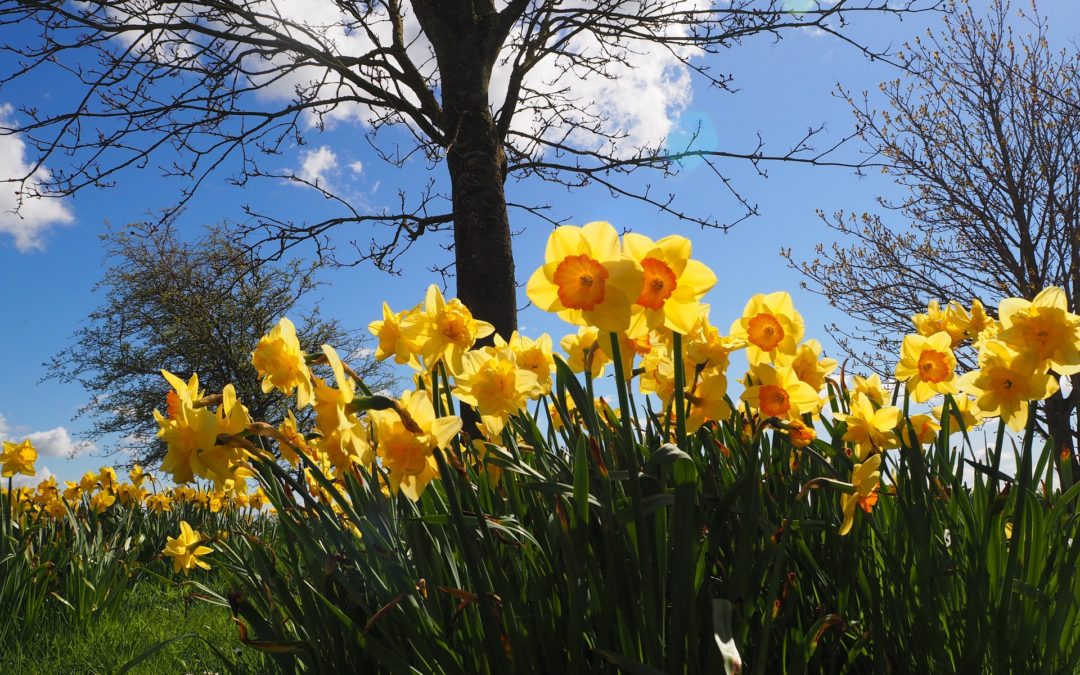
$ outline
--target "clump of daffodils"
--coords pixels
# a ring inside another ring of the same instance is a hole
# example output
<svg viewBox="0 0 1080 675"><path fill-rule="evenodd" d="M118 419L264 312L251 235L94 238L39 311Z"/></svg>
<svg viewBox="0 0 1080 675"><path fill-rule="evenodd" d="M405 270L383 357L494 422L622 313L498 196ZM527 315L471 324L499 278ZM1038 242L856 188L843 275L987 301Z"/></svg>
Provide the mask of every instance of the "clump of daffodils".
<svg viewBox="0 0 1080 675"><path fill-rule="evenodd" d="M544 263L529 277L525 292L534 304L561 317L574 328L557 343L570 371L595 380L615 371L641 394L657 398L662 420L673 419L678 401L684 434L726 425L745 438L772 429L796 451L840 452L839 463L851 469L846 481L828 480L840 489L841 535L852 529L857 510L873 511L888 451L933 443L949 415L968 428L996 416L1015 430L1027 423L1029 403L1053 395L1057 376L1080 372L1080 318L1068 311L1063 290L1047 289L1031 300L1003 299L994 320L978 299L968 305L930 303L925 313L911 317L916 331L904 338L895 372L896 382L917 405L948 395L950 404L905 417L879 376L844 378L819 341L805 338L805 323L788 292L778 291L752 296L726 333L711 322L704 296L718 281L712 270L693 258L690 241L674 234L655 241L635 232L621 236L609 222L557 227L547 240ZM396 397L368 395L358 377L328 344L317 354L304 354L294 325L284 318L257 344L251 358L264 387L295 398L296 411L313 407L313 426L303 430L292 412L276 427L252 420L230 385L219 394L203 393L195 373L187 380L163 372L172 387L166 412L155 413L168 453L162 467L181 485L202 478L215 486L207 504L243 501L261 506L264 498L247 495L250 459L270 452L299 471L315 499L327 499L325 486L313 477L314 468L335 483L360 470L381 477L384 492L417 501L440 476L438 453L446 453L453 466L496 458L520 430L530 409L547 410L554 430L589 420L626 429L626 412L603 404L584 412L552 391L556 342L549 336L499 335L460 301L431 286L417 305L398 312L383 302L381 317L368 325L379 344L374 356L413 368L417 387ZM69 485L71 499L89 499L89 507L109 509L108 496L165 511L180 493L144 495L133 488L86 489ZM831 445L818 440L819 424L830 400L838 436ZM958 375L956 350L970 347L978 351L978 369ZM744 349L749 368L741 377L728 379L731 355ZM453 400L476 411L478 421L469 429L452 413ZM4 472L22 466L5 443ZM488 464L488 473L497 481L498 466ZM742 387L737 396L729 392L732 383Z"/></svg>

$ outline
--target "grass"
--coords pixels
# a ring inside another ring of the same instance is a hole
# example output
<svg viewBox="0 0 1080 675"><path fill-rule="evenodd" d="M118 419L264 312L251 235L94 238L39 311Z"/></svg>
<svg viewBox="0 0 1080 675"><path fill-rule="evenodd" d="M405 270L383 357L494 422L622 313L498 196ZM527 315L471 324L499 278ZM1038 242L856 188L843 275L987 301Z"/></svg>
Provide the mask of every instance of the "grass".
<svg viewBox="0 0 1080 675"><path fill-rule="evenodd" d="M127 671L134 674L159 675L170 673L272 673L271 666L258 651L244 647L227 608L192 599L185 602L186 589L176 586L168 586L156 579L142 580L128 592L120 610L82 627L74 626L58 617L44 621L39 633L32 638L8 645L0 644L0 670L25 674L81 674L115 673L155 645L174 640Z"/></svg>

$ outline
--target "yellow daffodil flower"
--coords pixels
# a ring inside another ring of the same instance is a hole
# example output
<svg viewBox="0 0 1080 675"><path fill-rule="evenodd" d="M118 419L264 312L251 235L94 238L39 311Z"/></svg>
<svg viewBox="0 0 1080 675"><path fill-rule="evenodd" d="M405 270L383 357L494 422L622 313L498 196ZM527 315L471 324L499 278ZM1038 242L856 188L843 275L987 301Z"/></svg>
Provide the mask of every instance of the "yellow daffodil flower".
<svg viewBox="0 0 1080 675"><path fill-rule="evenodd" d="M685 335L691 332L703 311L701 299L716 283L716 275L700 261L691 259L692 245L687 238L676 235L669 235L655 242L646 236L629 232L623 236L623 254L640 264L643 280L632 311L641 315L649 329L664 326Z"/></svg>
<svg viewBox="0 0 1080 675"><path fill-rule="evenodd" d="M429 393L424 391L404 392L401 399L401 407L411 419L410 426L419 429L420 433L413 432L404 424L398 412L391 410L371 411L370 416L374 419L377 453L389 475L389 487L392 494L402 491L413 501L418 501L429 483L438 476L438 466L433 454L434 448L446 448L462 426L461 419L455 416L436 417Z"/></svg>
<svg viewBox="0 0 1080 675"><path fill-rule="evenodd" d="M3 451L0 455L0 476L7 478L19 474L32 477L36 475L34 464L37 459L37 452L30 440L27 439L18 444L4 441L2 445Z"/></svg>
<svg viewBox="0 0 1080 675"><path fill-rule="evenodd" d="M798 448L804 448L810 445L816 438L816 432L814 428L808 425L801 419L797 418L789 421L786 429L789 440L793 447Z"/></svg>
<svg viewBox="0 0 1080 675"><path fill-rule="evenodd" d="M749 377L752 384L743 392L741 399L760 412L763 417L775 417L781 419L796 419L803 414L816 411L819 403L818 393L809 385L799 379L790 367L777 367L767 364L751 366Z"/></svg>
<svg viewBox="0 0 1080 675"><path fill-rule="evenodd" d="M194 407L194 401L200 398L197 374L193 374L188 384L173 374L163 370L162 375L174 386L175 395L169 406L169 417L164 416L156 409L153 414L159 426L157 435L167 446L167 451L162 463L162 469L171 473L177 483L192 482L197 471L202 472L202 464L198 457L199 450L208 450L214 447L218 433L218 417L206 407Z"/></svg>
<svg viewBox="0 0 1080 675"><path fill-rule="evenodd" d="M629 329L633 302L641 295L645 278L640 265L621 253L616 229L607 222L591 222L582 227L560 226L553 231L547 242L544 263L529 279L526 289L529 299L543 311L555 312L569 323L595 327L605 332L617 332Z"/></svg>
<svg viewBox="0 0 1080 675"><path fill-rule="evenodd" d="M962 422L964 430L972 430L982 423L983 414L971 397L961 395L954 397L955 407L950 407L950 430L954 433L961 430L956 420ZM944 404L934 408L932 412L939 425L943 423ZM960 381L962 387L963 378Z"/></svg>
<svg viewBox="0 0 1080 675"><path fill-rule="evenodd" d="M948 322L949 318L946 312L941 309L937 299L929 301L926 313L913 315L911 319L918 334L927 337L939 332L947 332Z"/></svg>
<svg viewBox="0 0 1080 675"><path fill-rule="evenodd" d="M747 358L752 366L776 360L779 354L794 355L798 343L803 339L804 325L802 317L795 309L790 295L782 290L767 295L759 294L752 297L745 307L741 318L733 323L729 332L733 338L747 341Z"/></svg>
<svg viewBox="0 0 1080 675"><path fill-rule="evenodd" d="M700 368L704 371L710 369L716 369L722 372L728 369L730 353L745 348L747 344L744 339L721 335L718 329L709 323L707 311L699 319L693 330L686 337L683 341L684 356L686 361L693 366L687 370L691 377L695 368Z"/></svg>
<svg viewBox="0 0 1080 675"><path fill-rule="evenodd" d="M873 374L867 377L857 375L853 377L852 394L860 393L864 395L879 406L885 405L886 400L889 396L878 374Z"/></svg>
<svg viewBox="0 0 1080 675"><path fill-rule="evenodd" d="M310 373L293 324L289 319L283 317L268 334L262 337L252 355L251 362L262 378L262 391L266 393L276 389L288 396L296 391L298 407L305 408L313 399L313 390Z"/></svg>
<svg viewBox="0 0 1080 675"><path fill-rule="evenodd" d="M942 331L929 336L909 334L904 338L901 348L901 357L896 368L897 381L907 382L908 390L916 402L923 403L937 394L958 394L955 372L956 359L951 348L952 340L947 332Z"/></svg>
<svg viewBox="0 0 1080 675"><path fill-rule="evenodd" d="M612 363L608 352L603 351L598 343L601 334L597 328L582 326L577 332L563 337L559 344L567 355L566 361L572 372L579 373L585 373L587 358L591 359L589 363L591 377L598 378L602 376L608 363Z"/></svg>
<svg viewBox="0 0 1080 675"><path fill-rule="evenodd" d="M1043 290L1030 301L1017 298L1005 298L999 305L999 318L1002 328L997 337L1016 352L1032 355L1041 369L1051 368L1060 375L1069 375L1080 373L1080 316L1068 312L1068 301L1063 288L1050 287Z"/></svg>
<svg viewBox="0 0 1080 675"><path fill-rule="evenodd" d="M649 353L644 356L641 366L642 370L639 380L639 388L642 394L655 394L661 401L662 407L666 409L670 404L674 396L675 388L674 362L669 348L662 343L655 345Z"/></svg>
<svg viewBox="0 0 1080 675"><path fill-rule="evenodd" d="M409 311L394 313L388 303L384 302L382 308L383 319L374 321L369 324L368 329L378 340L378 344L375 354L377 360L384 360L392 356L397 364L407 364L413 367L418 367L417 355L418 351L416 324L409 319L419 310L419 306Z"/></svg>
<svg viewBox="0 0 1080 675"><path fill-rule="evenodd" d="M877 501L878 496L876 491L880 480L880 466L882 459L881 454L874 454L863 463L854 465L851 479L851 483L855 490L853 494L841 494L841 503L844 520L839 531L840 536L846 535L852 527L856 507L862 508L867 513L871 512Z"/></svg>
<svg viewBox="0 0 1080 675"><path fill-rule="evenodd" d="M905 419L901 418L897 431L904 445L911 447L916 447L932 443L936 440L937 436L941 429L940 425L934 417L926 414L917 414ZM909 421L915 432L914 438L912 437L909 426Z"/></svg>
<svg viewBox="0 0 1080 675"><path fill-rule="evenodd" d="M463 356L461 371L455 377L456 385L452 392L460 401L475 408L493 438L498 438L510 417L525 409L529 400L539 396L536 374L531 371L517 366L515 353L509 347L471 351Z"/></svg>
<svg viewBox="0 0 1080 675"><path fill-rule="evenodd" d="M169 536L163 554L173 558L174 573L179 573L182 569L185 575L197 566L203 569L210 569L210 565L199 558L214 551L210 547L198 545L205 538L198 532L193 530L191 526L185 521L180 521L180 535L174 538Z"/></svg>
<svg viewBox="0 0 1080 675"><path fill-rule="evenodd" d="M692 393L686 397L687 404L686 431L692 433L702 426L706 421L720 421L728 419L731 415L732 411L726 399L727 389L727 377L721 372L715 371L700 377Z"/></svg>
<svg viewBox="0 0 1080 675"><path fill-rule="evenodd" d="M1037 356L1031 353L1019 354L1001 341L992 340L984 344L979 356L979 368L964 375L959 382L966 392L976 397L976 406L987 416L998 416L1014 431L1022 431L1027 421L1029 401L1045 399L1058 391L1058 383L1052 376L1038 369Z"/></svg>
<svg viewBox="0 0 1080 675"><path fill-rule="evenodd" d="M892 406L884 406L876 409L870 398L860 393L856 393L851 397L850 414L838 413L834 415L836 420L847 424L847 431L841 439L856 444L859 459L864 459L871 454L898 447L899 440L894 432L900 421L900 410Z"/></svg>
<svg viewBox="0 0 1080 675"><path fill-rule="evenodd" d="M533 373L536 377L539 395L546 395L550 392L552 384L552 373L555 367L552 338L546 333L533 340L514 331L509 341L504 340L501 336L495 335L494 340L496 348L509 347L515 355L517 366Z"/></svg>
<svg viewBox="0 0 1080 675"><path fill-rule="evenodd" d="M494 328L490 323L474 319L470 310L457 298L446 300L437 286L432 283L427 290L422 311L414 312L402 329L408 334L416 334L421 355L428 369L433 369L438 361L442 361L451 374L460 372L462 356L474 345L477 339L485 338L494 332Z"/></svg>

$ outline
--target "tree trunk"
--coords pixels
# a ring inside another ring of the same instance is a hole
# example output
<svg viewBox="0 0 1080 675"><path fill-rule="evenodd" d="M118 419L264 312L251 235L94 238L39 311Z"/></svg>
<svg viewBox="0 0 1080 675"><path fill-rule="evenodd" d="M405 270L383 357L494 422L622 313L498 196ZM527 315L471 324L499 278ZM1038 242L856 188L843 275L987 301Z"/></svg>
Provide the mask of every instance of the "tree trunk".
<svg viewBox="0 0 1080 675"><path fill-rule="evenodd" d="M457 118L456 130L447 157L452 189L457 295L477 318L493 323L497 333L507 339L517 327L516 283L510 231L504 188L506 158L497 134L485 95L481 100L454 102L458 109L451 111L447 104L447 118Z"/></svg>
<svg viewBox="0 0 1080 675"><path fill-rule="evenodd" d="M1069 397L1065 398L1060 391L1045 401L1044 409L1046 417L1048 435L1053 439L1058 461L1062 454L1067 452L1070 459L1071 470L1070 483L1080 482L1080 457L1078 457L1075 435L1072 424L1076 403L1080 395L1076 388L1080 383L1080 377L1075 376L1071 378L1074 388ZM1059 469L1064 470L1059 461Z"/></svg>
<svg viewBox="0 0 1080 675"><path fill-rule="evenodd" d="M516 283L504 186L507 159L489 106L488 95L491 72L514 17L496 11L494 0L411 0L418 20L434 49L439 68L442 105L441 127L444 134L452 193L455 257L458 298L467 305L475 317L492 323L497 333L506 338L516 329Z"/></svg>

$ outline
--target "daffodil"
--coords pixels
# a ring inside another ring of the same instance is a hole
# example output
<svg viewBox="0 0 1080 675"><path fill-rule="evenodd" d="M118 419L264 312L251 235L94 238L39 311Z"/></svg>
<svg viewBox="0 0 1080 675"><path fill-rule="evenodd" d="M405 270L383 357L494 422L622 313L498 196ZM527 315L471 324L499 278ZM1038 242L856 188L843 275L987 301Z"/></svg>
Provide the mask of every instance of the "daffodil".
<svg viewBox="0 0 1080 675"><path fill-rule="evenodd" d="M916 402L923 403L937 394L958 394L955 372L956 359L951 348L952 340L947 332L942 331L929 336L909 334L904 338L901 348L901 357L896 368L897 380L906 382L908 390Z"/></svg>
<svg viewBox="0 0 1080 675"><path fill-rule="evenodd" d="M911 318L918 334L927 337L939 332L947 332L947 328L949 320L948 313L940 308L940 303L936 299L929 302L927 308L927 312L923 314L915 314Z"/></svg>
<svg viewBox="0 0 1080 675"><path fill-rule="evenodd" d="M802 317L795 309L790 295L782 290L767 295L761 294L753 296L744 308L743 315L732 324L730 335L734 338L745 340L747 344L747 358L752 366L776 360L779 354L795 355L797 344L803 339L804 325Z"/></svg>
<svg viewBox="0 0 1080 675"><path fill-rule="evenodd" d="M669 235L655 242L646 236L628 232L623 238L623 254L641 266L643 279L640 291L634 301L634 311L639 312L650 329L664 326L684 335L691 332L703 310L701 299L716 283L716 275L700 261L691 259L692 245L687 238L676 235Z"/></svg>
<svg viewBox="0 0 1080 675"><path fill-rule="evenodd" d="M374 321L369 324L368 329L378 340L378 346L375 353L376 360L384 360L392 356L397 364L408 364L414 367L418 366L417 358L418 348L416 331L409 328L416 326L410 319L419 307L409 311L394 313L388 303L384 302L382 308L383 319Z"/></svg>
<svg viewBox="0 0 1080 675"><path fill-rule="evenodd" d="M542 310L558 313L564 320L578 325L593 326L605 332L625 331L630 325L632 305L642 292L644 277L640 264L622 254L616 229L607 222L591 222L582 227L560 226L553 231L547 242L544 263L529 279L526 289L529 299Z"/></svg>
<svg viewBox="0 0 1080 675"><path fill-rule="evenodd" d="M833 416L837 421L846 422L847 429L842 439L856 444L859 459L865 459L868 455L892 448L897 448L899 441L894 432L900 420L900 410L892 406L884 406L877 409L866 395L857 392L851 397L850 414L838 413Z"/></svg>
<svg viewBox="0 0 1080 675"><path fill-rule="evenodd" d="M699 319L693 330L686 337L683 341L684 358L694 366L687 371L693 374L695 367L703 370L716 369L722 372L728 368L730 353L746 347L745 339L721 335L719 329L709 323L707 311Z"/></svg>
<svg viewBox="0 0 1080 675"><path fill-rule="evenodd" d="M461 419L455 416L447 416L436 418L429 394L425 391L404 392L399 406L409 418L409 424L404 423L399 413L394 410L371 411L377 442L377 454L389 475L389 488L394 495L400 490L413 501L418 501L429 483L438 476L438 467L432 451L437 448L446 448L462 426Z"/></svg>
<svg viewBox="0 0 1080 675"><path fill-rule="evenodd" d="M1014 431L1022 431L1027 421L1029 401L1045 399L1058 391L1058 382L1050 375L1039 369L1038 356L1034 353L1020 354L1001 341L990 341L984 344L979 356L979 368L964 375L960 381L962 388L976 398L976 406L987 416L998 416Z"/></svg>
<svg viewBox="0 0 1080 675"><path fill-rule="evenodd" d="M982 423L983 413L969 396L962 395L953 397L954 406L950 406L951 429L954 433L961 430L957 421L963 424L963 430L971 430ZM943 420L945 405L934 407L932 412L939 424L943 424ZM963 378L960 381L962 387Z"/></svg>
<svg viewBox="0 0 1080 675"><path fill-rule="evenodd" d="M674 363L669 348L662 344L657 344L652 349L642 360L641 368L642 372L639 379L639 388L642 394L654 394L660 399L663 408L667 408L673 399L675 388ZM715 371L722 374L724 371Z"/></svg>
<svg viewBox="0 0 1080 675"><path fill-rule="evenodd" d="M797 377L819 393L826 389L826 379L838 366L838 362L834 359L822 356L822 346L817 340L811 339L800 345L794 356L781 356L777 359L780 365L790 367ZM811 411L816 415L821 409L825 401L819 396L815 409Z"/></svg>
<svg viewBox="0 0 1080 675"><path fill-rule="evenodd" d="M517 365L515 353L506 346L501 349L490 349L471 351L464 355L461 370L456 376L453 394L462 402L475 408L494 439L498 438L510 417L525 409L529 400L539 396L536 374Z"/></svg>
<svg viewBox="0 0 1080 675"><path fill-rule="evenodd" d="M34 465L37 459L37 452L30 440L26 439L19 444L3 441L3 451L0 455L0 476L7 478L19 474L33 477L37 474Z"/></svg>
<svg viewBox="0 0 1080 675"><path fill-rule="evenodd" d="M882 459L881 454L874 454L862 463L855 465L852 472L851 483L855 491L851 494L845 493L841 495L841 504L844 520L839 531L840 536L846 535L852 527L856 507L863 509L867 513L871 512L877 501L877 490L880 480L880 466Z"/></svg>
<svg viewBox="0 0 1080 675"><path fill-rule="evenodd" d="M859 393L864 395L879 406L885 405L888 394L878 374L873 374L867 377L857 375L853 377L852 394Z"/></svg>
<svg viewBox="0 0 1080 675"><path fill-rule="evenodd" d="M793 447L798 448L804 448L810 445L816 438L816 431L812 426L808 426L802 419L797 418L788 421L786 429L789 440Z"/></svg>
<svg viewBox="0 0 1080 675"><path fill-rule="evenodd" d="M555 367L553 352L552 338L546 333L539 336L536 340L521 335L515 330L508 342L496 334L494 340L496 348L508 347L513 351L518 367L530 371L535 375L539 395L546 395L550 392L552 384L552 372Z"/></svg>
<svg viewBox="0 0 1080 675"><path fill-rule="evenodd" d="M421 355L428 369L432 369L441 360L452 374L460 371L462 356L473 346L477 339L485 338L495 331L490 323L475 319L469 309L457 298L446 300L437 286L432 283L427 290L423 309L412 314L407 321L403 330L416 333Z"/></svg>
<svg viewBox="0 0 1080 675"><path fill-rule="evenodd" d="M145 473L143 469L140 465L136 464L129 470L129 476L133 484L140 487L149 475ZM153 482L152 477L150 482Z"/></svg>
<svg viewBox="0 0 1080 675"><path fill-rule="evenodd" d="M917 447L934 442L941 428L936 419L930 415L924 414L917 414L900 420L898 432L903 444L909 447ZM914 429L914 437L911 433L912 428Z"/></svg>
<svg viewBox="0 0 1080 675"><path fill-rule="evenodd" d="M775 417L781 419L795 419L803 414L816 411L819 399L818 393L809 385L799 379L790 367L776 367L766 364L751 366L749 377L752 384L743 392L741 399L760 412L763 417Z"/></svg>
<svg viewBox="0 0 1080 675"><path fill-rule="evenodd" d="M103 513L116 502L116 496L111 491L103 490L93 495L90 501L90 509L99 514Z"/></svg>
<svg viewBox="0 0 1080 675"><path fill-rule="evenodd" d="M178 537L169 537L163 554L173 558L174 573L178 573L182 570L186 576L189 570L199 567L205 569L210 569L210 565L199 557L214 552L210 547L198 545L205 538L198 532L193 530L187 522L182 520L180 524L180 533Z"/></svg>
<svg viewBox="0 0 1080 675"><path fill-rule="evenodd" d="M174 400L170 401L168 418L155 409L153 413L159 426L157 437L166 443L167 451L162 463L162 469L171 473L177 483L192 482L197 471L202 475L202 464L198 456L199 449L213 449L218 433L218 417L206 407L194 407L195 401L200 398L197 374L193 374L189 382L185 383L173 374L163 370L162 374L174 388Z"/></svg>
<svg viewBox="0 0 1080 675"><path fill-rule="evenodd" d="M1068 301L1063 289L1049 286L1030 301L1017 298L1005 298L999 305L999 318L1002 328L998 335L999 339L1015 351L1033 356L1041 368L1051 368L1060 375L1069 375L1080 373L1080 317L1068 311Z"/></svg>
<svg viewBox="0 0 1080 675"><path fill-rule="evenodd" d="M611 360L607 352L603 351L598 343L600 336L598 328L582 326L577 333L564 336L560 342L560 345L567 355L566 361L572 372L579 373L584 373L588 365L590 377L597 378L602 377L606 366Z"/></svg>
<svg viewBox="0 0 1080 675"><path fill-rule="evenodd" d="M91 492L98 484L98 478L96 472L88 471L81 477L79 485L81 490L85 492Z"/></svg>
<svg viewBox="0 0 1080 675"><path fill-rule="evenodd" d="M980 300L973 299L967 325L965 329L965 337L973 341L986 329L995 323L993 319L987 314L984 306Z"/></svg>
<svg viewBox="0 0 1080 675"><path fill-rule="evenodd" d="M703 425L707 421L720 421L728 419L731 415L732 411L726 399L727 389L727 378L722 372L712 372L701 377L692 391L686 398L688 405L686 419L686 431L691 434Z"/></svg>
<svg viewBox="0 0 1080 675"><path fill-rule="evenodd" d="M278 427L278 431L285 441L278 444L279 452L282 458L294 468L299 465L299 454L310 455L311 450L305 438L299 431L296 419L291 411L287 411L286 416Z"/></svg>
<svg viewBox="0 0 1080 675"><path fill-rule="evenodd" d="M252 364L262 378L262 391L266 393L276 389L287 395L291 395L295 389L297 397L297 405L301 408L305 407L313 400L313 391L310 373L293 324L289 319L283 317L268 334L262 337L252 354Z"/></svg>

